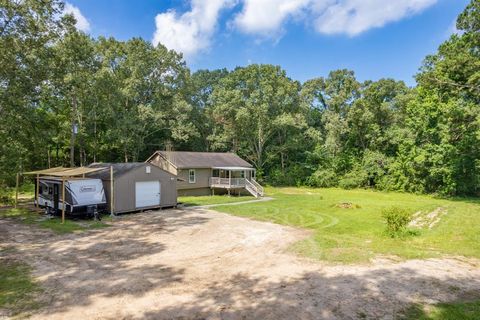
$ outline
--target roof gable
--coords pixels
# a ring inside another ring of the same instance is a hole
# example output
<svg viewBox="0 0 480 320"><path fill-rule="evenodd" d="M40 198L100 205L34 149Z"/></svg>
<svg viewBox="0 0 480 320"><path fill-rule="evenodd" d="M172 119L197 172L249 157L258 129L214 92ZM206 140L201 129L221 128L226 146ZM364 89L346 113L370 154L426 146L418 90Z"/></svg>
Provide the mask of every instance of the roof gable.
<svg viewBox="0 0 480 320"><path fill-rule="evenodd" d="M179 169L192 168L202 168L225 167L243 167L252 168L252 165L235 154L233 153L207 152L170 151L157 151L156 154L158 154Z"/></svg>

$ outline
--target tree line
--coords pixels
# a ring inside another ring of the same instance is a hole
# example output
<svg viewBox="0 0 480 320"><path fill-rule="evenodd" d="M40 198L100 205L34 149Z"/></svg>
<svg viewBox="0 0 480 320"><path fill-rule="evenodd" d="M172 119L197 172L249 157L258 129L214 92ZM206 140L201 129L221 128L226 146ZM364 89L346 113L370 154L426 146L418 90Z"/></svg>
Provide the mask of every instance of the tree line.
<svg viewBox="0 0 480 320"><path fill-rule="evenodd" d="M412 88L395 79L358 82L353 71L339 70L301 83L290 78L280 66L256 64L229 69L190 71L181 54L139 38L124 41L101 37L95 39L77 30L73 16L63 14L63 3L58 0L2 0L0 13L0 184L12 185L16 172L48 167L85 165L94 162L118 162L143 161L156 150L233 151L254 164L262 181L277 185L307 185L321 187L339 186L344 188L367 187L389 190L450 195L479 195L480 185L480 0L472 0L458 18L456 26L459 31L442 44L436 53L426 57L416 77L417 85Z"/></svg>

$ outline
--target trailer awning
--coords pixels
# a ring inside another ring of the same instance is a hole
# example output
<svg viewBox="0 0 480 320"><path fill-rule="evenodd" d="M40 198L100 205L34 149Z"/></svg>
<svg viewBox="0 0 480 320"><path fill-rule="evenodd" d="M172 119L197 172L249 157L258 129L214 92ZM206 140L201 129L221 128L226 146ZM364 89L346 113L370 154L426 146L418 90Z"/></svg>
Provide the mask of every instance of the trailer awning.
<svg viewBox="0 0 480 320"><path fill-rule="evenodd" d="M78 176L97 171L105 169L103 168L95 168L81 167L73 168L55 167L57 168L53 168L35 171L27 172L23 174L41 175L45 175L57 177L71 177Z"/></svg>

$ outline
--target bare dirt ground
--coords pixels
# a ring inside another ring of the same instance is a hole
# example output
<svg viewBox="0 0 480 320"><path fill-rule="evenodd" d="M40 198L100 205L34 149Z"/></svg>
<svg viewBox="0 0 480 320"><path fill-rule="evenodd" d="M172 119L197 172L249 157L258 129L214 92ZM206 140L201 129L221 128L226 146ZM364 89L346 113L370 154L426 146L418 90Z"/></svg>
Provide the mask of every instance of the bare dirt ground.
<svg viewBox="0 0 480 320"><path fill-rule="evenodd" d="M14 259L22 259L32 266L36 277L45 290L40 298L42 307L32 315L32 319L356 319L360 318L381 319L395 319L404 308L415 302L432 303L480 298L480 261L462 258L413 260L398 263L388 260L377 260L369 265L343 266L330 266L298 257L285 251L292 242L308 236L307 232L274 224L259 222L201 209L148 212L120 217L111 228L61 236L29 226L16 224L8 220L0 220L0 248L12 247L17 250L8 250Z"/></svg>

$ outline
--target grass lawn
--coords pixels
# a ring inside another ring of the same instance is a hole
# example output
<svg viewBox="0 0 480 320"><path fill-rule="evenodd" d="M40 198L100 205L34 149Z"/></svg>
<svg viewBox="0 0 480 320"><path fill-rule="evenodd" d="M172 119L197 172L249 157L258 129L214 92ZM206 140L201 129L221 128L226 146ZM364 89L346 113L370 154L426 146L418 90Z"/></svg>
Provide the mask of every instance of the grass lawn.
<svg viewBox="0 0 480 320"><path fill-rule="evenodd" d="M475 302L459 303L445 303L425 306L417 305L409 309L406 313L405 319L412 320L456 320L460 319L465 320L477 320L480 316L480 301Z"/></svg>
<svg viewBox="0 0 480 320"><path fill-rule="evenodd" d="M218 195L213 196L188 196L178 197L178 202L182 203L186 206L198 206L202 205L223 204L237 202L252 200L257 199L252 196L236 196Z"/></svg>
<svg viewBox="0 0 480 320"><path fill-rule="evenodd" d="M6 309L15 315L22 312L33 310L39 307L36 299L37 294L42 291L41 290L38 284L34 282L30 274L30 267L23 263L0 258L0 309Z"/></svg>
<svg viewBox="0 0 480 320"><path fill-rule="evenodd" d="M267 188L267 194L275 198L271 201L232 206L219 206L216 210L236 215L293 226L300 227L312 230L313 234L309 239L298 242L292 246L293 250L303 255L317 259L337 263L345 263L366 262L378 255L393 255L402 258L424 258L445 255L461 255L480 258L480 199L438 199L431 196L420 196L411 194L378 192L369 190L318 189L302 188ZM382 209L393 206L401 207L413 213L419 211L427 213L439 207L444 208L447 212L433 228L421 228L414 235L392 239L385 234L385 225L381 216ZM353 208L344 208L338 205L345 202L353 203Z"/></svg>
<svg viewBox="0 0 480 320"><path fill-rule="evenodd" d="M45 219L42 215L23 208L14 209L0 210L0 218L8 218L16 220L26 224L33 224L43 228L50 229L59 234L62 234L74 232L79 232L91 229L103 228L110 226L105 221L111 218L108 216L104 216L100 222L91 219L85 220L72 220L69 218L65 219L65 223L61 224L61 218L57 217L50 219Z"/></svg>

